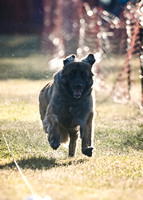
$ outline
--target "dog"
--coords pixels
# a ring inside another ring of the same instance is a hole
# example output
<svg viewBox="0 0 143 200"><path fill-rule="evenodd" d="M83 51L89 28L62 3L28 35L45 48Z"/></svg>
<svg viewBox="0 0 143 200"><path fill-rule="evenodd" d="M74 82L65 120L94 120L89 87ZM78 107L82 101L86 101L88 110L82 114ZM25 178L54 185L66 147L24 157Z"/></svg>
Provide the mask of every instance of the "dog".
<svg viewBox="0 0 143 200"><path fill-rule="evenodd" d="M43 124L43 128L46 133L48 133L48 140L51 147L55 150L60 146L60 143L66 143L69 139L69 157L75 156L77 139L78 139L78 132L80 132L82 151L82 153L89 157L93 156L92 155L93 149L92 143L94 131L95 102L94 96L92 67L95 61L93 54L89 54L86 58L80 61L75 61L75 55L72 55L66 58L63 62L64 66L63 66L62 70L55 74L54 80L50 82L40 91L39 100L39 107L41 119Z"/></svg>

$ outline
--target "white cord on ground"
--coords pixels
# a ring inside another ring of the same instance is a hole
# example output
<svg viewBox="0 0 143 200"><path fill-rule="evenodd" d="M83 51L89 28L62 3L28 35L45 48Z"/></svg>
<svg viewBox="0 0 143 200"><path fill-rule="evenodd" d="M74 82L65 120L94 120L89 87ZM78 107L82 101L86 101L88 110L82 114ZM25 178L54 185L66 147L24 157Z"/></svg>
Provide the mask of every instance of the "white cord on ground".
<svg viewBox="0 0 143 200"><path fill-rule="evenodd" d="M36 193L26 178L23 173L15 159L10 148L5 136L4 133L2 133L3 137L9 152L11 156L12 157L15 164L23 180L30 191L32 195L32 196L29 197L24 200L51 200L51 197L50 196L46 196L43 198L37 195L36 194Z"/></svg>

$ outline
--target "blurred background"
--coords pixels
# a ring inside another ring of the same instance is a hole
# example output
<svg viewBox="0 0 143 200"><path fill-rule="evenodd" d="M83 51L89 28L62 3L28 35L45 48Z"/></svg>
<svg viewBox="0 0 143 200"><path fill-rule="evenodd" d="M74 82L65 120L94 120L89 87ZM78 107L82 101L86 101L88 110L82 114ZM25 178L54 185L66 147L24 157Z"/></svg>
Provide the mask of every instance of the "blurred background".
<svg viewBox="0 0 143 200"><path fill-rule="evenodd" d="M48 79L52 77L53 72L57 71L62 65L62 59L70 54L76 54L78 58L84 57L89 53L93 53L96 58L96 65L94 70L96 75L96 89L103 89L113 94L115 100L120 100L122 101L130 99L130 93L132 81L140 83L142 88L142 78L143 74L141 57L142 51L141 47L143 35L142 31L143 15L142 2L137 0L53 0L15 0L11 1L0 0L0 79L15 79L23 78L36 80L39 79Z"/></svg>
<svg viewBox="0 0 143 200"><path fill-rule="evenodd" d="M66 199L70 200L77 199L87 200L88 199L141 200L143 196L143 77L143 0L24 0L0 0L0 200L10 200L23 199L31 194L19 173L13 161L13 157L15 158L27 179L38 195L43 196L50 195L52 199ZM77 157L73 159L67 158L67 150L61 145L57 151L53 151L49 146L46 134L43 134L42 127L40 120L38 104L38 96L40 91L49 80L53 78L53 74L63 66L63 59L70 54L75 54L78 59L86 56L90 53L93 53L96 59L93 69L95 76L96 100L97 107L96 109L97 115L95 125L95 140L96 150L92 159L85 158L81 153L81 140L78 141ZM10 154L4 139L4 134L13 155Z"/></svg>

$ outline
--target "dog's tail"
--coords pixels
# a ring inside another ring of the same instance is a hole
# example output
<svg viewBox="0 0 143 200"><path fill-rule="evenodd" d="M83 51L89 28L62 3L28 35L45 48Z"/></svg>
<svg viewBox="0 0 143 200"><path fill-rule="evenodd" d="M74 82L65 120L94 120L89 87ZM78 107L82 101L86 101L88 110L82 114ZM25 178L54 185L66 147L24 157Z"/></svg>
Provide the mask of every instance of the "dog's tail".
<svg viewBox="0 0 143 200"><path fill-rule="evenodd" d="M60 140L61 143L68 143L69 141L69 135L68 134L66 135L61 135Z"/></svg>
<svg viewBox="0 0 143 200"><path fill-rule="evenodd" d="M68 143L69 139L69 134L66 129L65 129L61 127L60 130L61 134L60 135L60 142L63 143Z"/></svg>

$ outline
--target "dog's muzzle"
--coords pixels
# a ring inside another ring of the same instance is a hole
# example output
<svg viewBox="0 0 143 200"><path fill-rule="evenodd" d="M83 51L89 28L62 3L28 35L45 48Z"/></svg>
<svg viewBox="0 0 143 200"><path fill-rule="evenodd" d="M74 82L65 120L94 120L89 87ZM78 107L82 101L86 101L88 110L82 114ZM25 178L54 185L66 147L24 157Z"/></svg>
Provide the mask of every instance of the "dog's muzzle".
<svg viewBox="0 0 143 200"><path fill-rule="evenodd" d="M79 99L81 97L83 90L83 84L81 83L75 83L73 89L73 94L74 98Z"/></svg>

